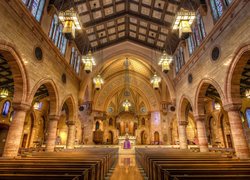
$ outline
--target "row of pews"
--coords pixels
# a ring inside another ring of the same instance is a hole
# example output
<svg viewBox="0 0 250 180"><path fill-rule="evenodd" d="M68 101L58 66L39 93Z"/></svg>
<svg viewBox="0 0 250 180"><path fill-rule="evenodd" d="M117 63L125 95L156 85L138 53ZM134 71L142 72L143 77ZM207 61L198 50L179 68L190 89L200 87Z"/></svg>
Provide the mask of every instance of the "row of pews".
<svg viewBox="0 0 250 180"><path fill-rule="evenodd" d="M76 151L54 152L43 152L33 153L33 155L29 157L21 157L17 159L0 159L0 179L13 180L21 180L19 179L28 180L30 179L35 180L54 180L58 179L63 180L103 180L114 166L115 166L118 154L118 148L83 148Z"/></svg>
<svg viewBox="0 0 250 180"><path fill-rule="evenodd" d="M136 159L145 177L151 180L241 180L245 180L250 179L250 160L241 160L224 157L217 153L196 153L186 150L182 150L162 148L136 148L135 151L136 155Z"/></svg>

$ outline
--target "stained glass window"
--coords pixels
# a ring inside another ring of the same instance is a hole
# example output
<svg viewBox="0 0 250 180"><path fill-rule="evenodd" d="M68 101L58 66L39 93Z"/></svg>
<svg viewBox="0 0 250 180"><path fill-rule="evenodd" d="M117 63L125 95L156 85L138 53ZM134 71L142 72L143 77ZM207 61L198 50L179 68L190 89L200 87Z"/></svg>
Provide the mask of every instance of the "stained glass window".
<svg viewBox="0 0 250 180"><path fill-rule="evenodd" d="M2 109L2 115L6 117L8 115L10 107L10 101L5 101L5 102Z"/></svg>
<svg viewBox="0 0 250 180"><path fill-rule="evenodd" d="M96 128L94 129L98 130L100 126L100 124L97 120L96 124Z"/></svg>
<svg viewBox="0 0 250 180"><path fill-rule="evenodd" d="M31 12L31 13L35 18L38 21L42 20L41 19L42 14L45 2L45 0L22 0L22 1L28 8Z"/></svg>
<svg viewBox="0 0 250 180"><path fill-rule="evenodd" d="M217 13L217 8L214 0L210 0L211 7L213 16L215 20L218 20L219 16L218 11Z"/></svg>
<svg viewBox="0 0 250 180"><path fill-rule="evenodd" d="M225 9L231 4L233 0L210 0L210 4L212 12L214 19L214 20L218 20L222 15L223 14Z"/></svg>
<svg viewBox="0 0 250 180"><path fill-rule="evenodd" d="M78 74L79 74L80 68L81 57L79 55L78 57L77 65L76 72Z"/></svg>
<svg viewBox="0 0 250 180"><path fill-rule="evenodd" d="M54 42L55 40L55 36L57 29L58 22L58 18L57 15L54 15L54 18L52 20L50 29L49 36Z"/></svg>
<svg viewBox="0 0 250 180"><path fill-rule="evenodd" d="M246 109L246 116L248 124L249 129L250 127L250 109Z"/></svg>
<svg viewBox="0 0 250 180"><path fill-rule="evenodd" d="M223 12L223 5L221 1L222 0L215 0L215 3L217 10L219 16L222 16Z"/></svg>
<svg viewBox="0 0 250 180"><path fill-rule="evenodd" d="M179 49L178 49L175 57L176 63L175 62L176 68L176 73L180 72L179 71L185 63L184 55L183 48L184 47L179 47Z"/></svg>
<svg viewBox="0 0 250 180"><path fill-rule="evenodd" d="M193 32L187 40L188 48L190 56L193 52L194 52L195 48L199 46L202 42L202 41L205 37L206 36L205 29L202 17L200 14L197 14L197 17L196 22L193 26L192 31Z"/></svg>
<svg viewBox="0 0 250 180"><path fill-rule="evenodd" d="M75 53L75 48L73 47L72 46L71 53L70 65L73 66L74 58L74 53L75 55L74 51Z"/></svg>
<svg viewBox="0 0 250 180"><path fill-rule="evenodd" d="M59 20L57 15L54 15L53 19L52 20L50 29L49 33L49 37L51 38L54 43L59 49L62 54L65 55L67 44L67 40L63 34L63 25L61 24L59 24Z"/></svg>

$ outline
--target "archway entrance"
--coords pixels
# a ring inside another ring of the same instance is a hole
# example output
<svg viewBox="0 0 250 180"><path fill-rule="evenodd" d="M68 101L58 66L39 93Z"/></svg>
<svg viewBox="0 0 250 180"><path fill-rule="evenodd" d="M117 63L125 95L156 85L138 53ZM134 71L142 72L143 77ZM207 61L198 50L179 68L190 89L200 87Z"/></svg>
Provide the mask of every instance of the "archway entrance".
<svg viewBox="0 0 250 180"><path fill-rule="evenodd" d="M141 144L143 145L147 144L146 143L147 138L146 133L144 129L141 133Z"/></svg>
<svg viewBox="0 0 250 180"><path fill-rule="evenodd" d="M106 143L110 144L113 144L113 132L111 131L109 131L108 138L108 142Z"/></svg>
<svg viewBox="0 0 250 180"><path fill-rule="evenodd" d="M160 142L159 132L157 131L155 132L154 133L154 144L159 144Z"/></svg>

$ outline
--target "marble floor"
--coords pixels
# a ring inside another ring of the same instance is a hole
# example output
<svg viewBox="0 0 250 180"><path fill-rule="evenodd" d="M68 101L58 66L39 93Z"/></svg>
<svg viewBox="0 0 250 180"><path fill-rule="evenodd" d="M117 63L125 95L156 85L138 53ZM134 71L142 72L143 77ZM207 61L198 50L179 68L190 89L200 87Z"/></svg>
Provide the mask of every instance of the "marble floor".
<svg viewBox="0 0 250 180"><path fill-rule="evenodd" d="M119 157L119 159L113 173L110 178L110 180L143 180L143 179L142 175L141 175L135 160L135 155L127 154L128 155L122 154L120 154Z"/></svg>

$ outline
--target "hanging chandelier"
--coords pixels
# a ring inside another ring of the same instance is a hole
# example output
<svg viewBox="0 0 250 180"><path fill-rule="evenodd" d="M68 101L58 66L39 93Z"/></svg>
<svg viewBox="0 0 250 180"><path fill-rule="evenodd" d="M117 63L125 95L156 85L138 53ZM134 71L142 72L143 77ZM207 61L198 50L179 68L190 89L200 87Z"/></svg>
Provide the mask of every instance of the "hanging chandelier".
<svg viewBox="0 0 250 180"><path fill-rule="evenodd" d="M245 94L246 98L250 98L250 89L246 89Z"/></svg>
<svg viewBox="0 0 250 180"><path fill-rule="evenodd" d="M175 30L179 29L179 38L186 39L188 38L190 33L192 33L192 31L191 26L195 18L195 12L193 11L186 10L182 8L181 8L179 12L177 12L175 17L174 20L173 26L173 30Z"/></svg>
<svg viewBox="0 0 250 180"><path fill-rule="evenodd" d="M0 97L3 98L7 98L9 93L7 89L6 88L2 88L0 91Z"/></svg>
<svg viewBox="0 0 250 180"><path fill-rule="evenodd" d="M130 105L131 107L131 103L126 99L122 104L122 105L124 108L127 113L129 110Z"/></svg>
<svg viewBox="0 0 250 180"><path fill-rule="evenodd" d="M157 64L162 66L162 70L164 73L168 73L168 72L170 69L170 65L173 60L173 57L167 54L165 50L164 50L159 62L159 63Z"/></svg>
<svg viewBox="0 0 250 180"><path fill-rule="evenodd" d="M82 60L84 64L85 64L84 69L86 72L87 73L93 72L92 71L92 66L95 65L96 65L96 64L92 55L92 53L90 50L86 56L83 56Z"/></svg>
<svg viewBox="0 0 250 180"><path fill-rule="evenodd" d="M67 10L63 12L59 12L59 19L63 24L63 32L66 38L69 39L74 39L75 37L75 33L76 29L78 30L82 29L81 28L78 18L79 19L76 12L75 12L72 7L71 9Z"/></svg>
<svg viewBox="0 0 250 180"><path fill-rule="evenodd" d="M94 79L93 77L93 81L95 85L95 89L98 90L100 90L102 85L103 83L104 85L104 81L100 74L98 74Z"/></svg>
<svg viewBox="0 0 250 180"><path fill-rule="evenodd" d="M161 77L157 76L156 73L157 72L155 72L153 77L152 77L150 81L153 86L153 87L156 91L159 87L159 83L161 82Z"/></svg>

